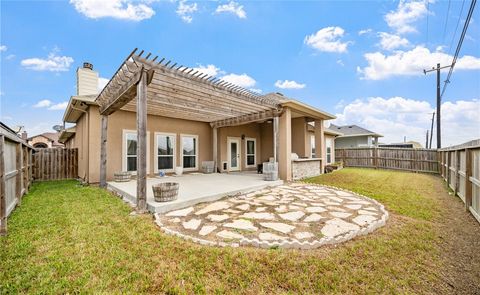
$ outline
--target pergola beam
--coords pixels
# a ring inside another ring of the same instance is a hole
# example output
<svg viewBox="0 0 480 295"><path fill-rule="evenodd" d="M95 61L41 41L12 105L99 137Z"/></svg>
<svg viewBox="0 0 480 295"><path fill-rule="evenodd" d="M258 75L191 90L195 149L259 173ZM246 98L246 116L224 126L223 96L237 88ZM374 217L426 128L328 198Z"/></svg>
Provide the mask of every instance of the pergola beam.
<svg viewBox="0 0 480 295"><path fill-rule="evenodd" d="M234 126L242 125L256 122L260 121L264 121L278 116L282 113L282 109L277 109L273 110L269 110L255 113L252 113L235 117L220 120L216 121L210 123L211 126L215 128Z"/></svg>

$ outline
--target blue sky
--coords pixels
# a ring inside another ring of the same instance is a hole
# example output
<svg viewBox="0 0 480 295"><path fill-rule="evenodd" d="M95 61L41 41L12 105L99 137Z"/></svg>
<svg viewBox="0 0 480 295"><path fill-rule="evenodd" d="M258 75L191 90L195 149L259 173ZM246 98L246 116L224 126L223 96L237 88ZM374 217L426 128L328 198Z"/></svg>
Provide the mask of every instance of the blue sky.
<svg viewBox="0 0 480 295"><path fill-rule="evenodd" d="M61 123L64 108L70 96L75 94L75 69L85 61L91 62L102 78L110 78L124 58L136 47L185 65L194 67L263 93L280 92L337 115L337 124L358 124L385 135L384 142L400 142L405 137L423 143L435 102L435 74L423 75L422 68L434 66L440 60L444 65L451 61L470 3L466 0L461 16L461 1L444 1L306 1L240 1L150 1L107 0L101 1L74 0L70 1L1 1L1 107L0 112L1 120L11 126L24 125L30 135L51 130L51 126ZM450 84L443 99L444 118L443 143L454 144L480 137L480 19L477 7L468 31ZM455 38L454 31L460 18ZM442 81L448 72L443 71Z"/></svg>

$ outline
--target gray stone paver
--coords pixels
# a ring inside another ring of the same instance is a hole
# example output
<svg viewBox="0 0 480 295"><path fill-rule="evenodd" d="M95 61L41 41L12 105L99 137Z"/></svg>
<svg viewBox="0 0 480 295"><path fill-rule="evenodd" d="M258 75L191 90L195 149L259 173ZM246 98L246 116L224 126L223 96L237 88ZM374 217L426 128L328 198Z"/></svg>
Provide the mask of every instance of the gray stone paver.
<svg viewBox="0 0 480 295"><path fill-rule="evenodd" d="M304 249L316 248L324 244L338 243L352 238L358 235L364 235L385 224L388 214L380 203L363 196L334 188L300 183L291 183L276 187L227 198L215 202L199 204L182 209L168 212L163 215L155 214L157 224L166 232L207 245L251 245L266 248L275 246Z"/></svg>

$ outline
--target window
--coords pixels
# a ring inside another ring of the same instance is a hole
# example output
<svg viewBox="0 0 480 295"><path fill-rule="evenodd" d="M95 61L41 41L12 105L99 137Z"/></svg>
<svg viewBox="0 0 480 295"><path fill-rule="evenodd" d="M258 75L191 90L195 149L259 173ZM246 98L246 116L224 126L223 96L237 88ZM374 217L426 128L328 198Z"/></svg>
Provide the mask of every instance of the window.
<svg viewBox="0 0 480 295"><path fill-rule="evenodd" d="M137 169L137 134L127 133L126 136L126 171L136 171Z"/></svg>
<svg viewBox="0 0 480 295"><path fill-rule="evenodd" d="M137 135L136 131L130 130L123 130L123 138L122 159L123 157L122 164L122 171L129 171L135 174L137 170ZM147 173L149 173L149 153L150 147L149 142L150 132L147 132Z"/></svg>
<svg viewBox="0 0 480 295"><path fill-rule="evenodd" d="M155 145L156 157L155 168L155 172L162 170L169 172L173 171L176 164L175 157L176 159L176 134L156 133L155 140L156 138Z"/></svg>
<svg viewBox="0 0 480 295"><path fill-rule="evenodd" d="M256 163L256 139L252 138L247 138L246 141L246 167L255 167Z"/></svg>
<svg viewBox="0 0 480 295"><path fill-rule="evenodd" d="M332 140L331 138L327 138L326 141L326 163L328 164L332 163Z"/></svg>
<svg viewBox="0 0 480 295"><path fill-rule="evenodd" d="M192 135L181 135L181 139L182 161L182 165L185 170L197 170L198 164L197 166L198 160L198 136Z"/></svg>
<svg viewBox="0 0 480 295"><path fill-rule="evenodd" d="M315 136L313 135L311 135L311 158L315 158L316 157L315 150Z"/></svg>

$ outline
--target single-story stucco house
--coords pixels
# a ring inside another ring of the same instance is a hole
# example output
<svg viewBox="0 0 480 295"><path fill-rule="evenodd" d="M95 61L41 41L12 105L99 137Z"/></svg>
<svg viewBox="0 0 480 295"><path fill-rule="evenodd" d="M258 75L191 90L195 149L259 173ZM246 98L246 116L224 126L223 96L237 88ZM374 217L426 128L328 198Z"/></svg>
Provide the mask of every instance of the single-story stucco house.
<svg viewBox="0 0 480 295"><path fill-rule="evenodd" d="M274 160L278 163L279 178L287 181L323 173L324 165L333 159L333 139L339 133L324 130L324 121L334 119L333 115L301 102L276 93L261 95L207 75L187 67L152 58L150 54L143 56L133 52L126 59L99 95L97 88L98 74L88 62L77 70L77 95L71 97L64 114L63 122L76 124L63 131L59 139L69 148L78 148L78 176L89 183L101 183L112 179L115 172L128 171L154 177L160 170L171 173L179 166L186 172L201 171L203 161L215 161L215 172L226 173L240 171L257 170L257 164ZM139 153L143 148L145 152L144 160ZM326 145L331 153L327 154Z"/></svg>
<svg viewBox="0 0 480 295"><path fill-rule="evenodd" d="M29 137L27 139L28 144L33 146L35 148L60 148L64 147L64 144L60 142L59 141L60 132L46 132L44 133Z"/></svg>
<svg viewBox="0 0 480 295"><path fill-rule="evenodd" d="M371 131L357 125L352 125L338 126L330 123L330 127L326 128L329 132L336 132L340 134L335 138L335 148L346 148L367 147L371 147L378 146L378 138L384 136L382 135Z"/></svg>

